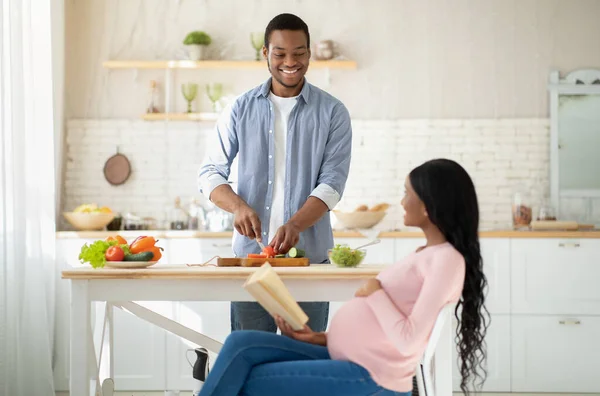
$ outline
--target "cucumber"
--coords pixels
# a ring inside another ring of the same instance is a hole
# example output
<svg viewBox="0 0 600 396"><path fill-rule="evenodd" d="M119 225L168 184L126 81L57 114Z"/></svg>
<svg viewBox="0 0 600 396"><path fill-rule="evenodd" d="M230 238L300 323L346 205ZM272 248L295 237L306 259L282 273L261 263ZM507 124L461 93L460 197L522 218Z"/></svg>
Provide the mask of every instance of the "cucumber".
<svg viewBox="0 0 600 396"><path fill-rule="evenodd" d="M286 258L286 255L284 254L279 254L274 256L276 257L274 258Z"/></svg>
<svg viewBox="0 0 600 396"><path fill-rule="evenodd" d="M149 261L153 258L154 254L150 251L145 251L147 252L143 252L135 254L131 254L125 255L123 261Z"/></svg>
<svg viewBox="0 0 600 396"><path fill-rule="evenodd" d="M305 251L301 249L294 247L292 247L289 251L288 253L289 257L294 258L301 258L305 257Z"/></svg>

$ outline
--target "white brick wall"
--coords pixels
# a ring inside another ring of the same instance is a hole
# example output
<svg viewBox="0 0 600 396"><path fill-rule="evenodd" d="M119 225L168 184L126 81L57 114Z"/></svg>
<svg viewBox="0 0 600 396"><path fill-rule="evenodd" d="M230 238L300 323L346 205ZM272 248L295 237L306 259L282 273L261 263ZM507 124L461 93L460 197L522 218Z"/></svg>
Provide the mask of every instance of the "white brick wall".
<svg viewBox="0 0 600 396"><path fill-rule="evenodd" d="M353 121L354 138L353 159L345 196L339 206L340 209L353 208L363 203L369 205L384 201L394 205L378 229L402 228L402 215L399 203L402 197L404 179L410 169L431 158L444 157L453 159L461 163L473 177L479 194L482 228L506 227L510 225L510 208L513 191L520 188L530 194L535 212L542 197L549 194L549 128L547 119L511 119L453 120L405 120ZM65 184L63 194L63 209L70 210L81 203L96 202L122 212L131 211L143 216L151 216L162 220L166 206L171 206L176 196L187 197L198 196L196 184L196 171L202 159L207 141L213 132L211 123L173 122L169 123L132 120L114 120L78 119L68 121ZM105 160L116 152L117 146L120 152L127 155L132 165L132 174L125 185L114 187L105 181L102 171Z"/></svg>

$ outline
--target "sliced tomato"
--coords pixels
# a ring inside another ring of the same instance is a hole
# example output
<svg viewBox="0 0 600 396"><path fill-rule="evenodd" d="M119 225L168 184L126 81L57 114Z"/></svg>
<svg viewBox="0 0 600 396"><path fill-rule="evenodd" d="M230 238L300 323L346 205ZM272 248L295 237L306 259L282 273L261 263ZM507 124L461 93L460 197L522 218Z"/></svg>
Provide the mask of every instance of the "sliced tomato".
<svg viewBox="0 0 600 396"><path fill-rule="evenodd" d="M273 247L271 246L265 246L263 250L262 249L262 254L266 255L268 259L269 258L273 258L275 256L275 252Z"/></svg>
<svg viewBox="0 0 600 396"><path fill-rule="evenodd" d="M267 255L263 254L248 254L248 258L267 258Z"/></svg>

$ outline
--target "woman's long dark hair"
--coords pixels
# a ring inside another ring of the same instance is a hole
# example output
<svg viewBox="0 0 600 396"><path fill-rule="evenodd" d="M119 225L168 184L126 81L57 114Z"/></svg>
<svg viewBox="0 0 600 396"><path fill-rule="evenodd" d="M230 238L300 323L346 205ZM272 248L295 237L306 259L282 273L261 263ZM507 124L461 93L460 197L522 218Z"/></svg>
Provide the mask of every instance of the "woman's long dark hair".
<svg viewBox="0 0 600 396"><path fill-rule="evenodd" d="M484 304L487 281L483 271L478 234L479 220L478 200L473 182L467 172L456 162L446 159L436 159L427 162L414 169L409 176L413 189L425 205L430 220L443 234L449 243L464 256L466 270L463 291L455 310L455 315L458 321L456 336L460 360L459 369L462 379L460 387L464 394L469 395L469 383L479 378L479 385L482 385L487 374L484 364L486 353L484 339L489 322L489 314Z"/></svg>

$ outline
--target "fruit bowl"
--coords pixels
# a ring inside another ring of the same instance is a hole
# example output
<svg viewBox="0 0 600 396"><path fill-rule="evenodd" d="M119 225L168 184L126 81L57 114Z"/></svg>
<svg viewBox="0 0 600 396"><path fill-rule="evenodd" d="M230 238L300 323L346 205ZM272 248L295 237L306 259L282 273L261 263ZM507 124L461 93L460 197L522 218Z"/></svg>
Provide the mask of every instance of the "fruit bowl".
<svg viewBox="0 0 600 396"><path fill-rule="evenodd" d="M112 221L115 216L115 213L92 212L88 213L82 212L63 212L63 215L72 226L79 231L85 231L102 230Z"/></svg>
<svg viewBox="0 0 600 396"><path fill-rule="evenodd" d="M373 227L383 220L386 214L386 211L365 211L343 212L335 210L333 212L338 221L347 229L368 229Z"/></svg>

